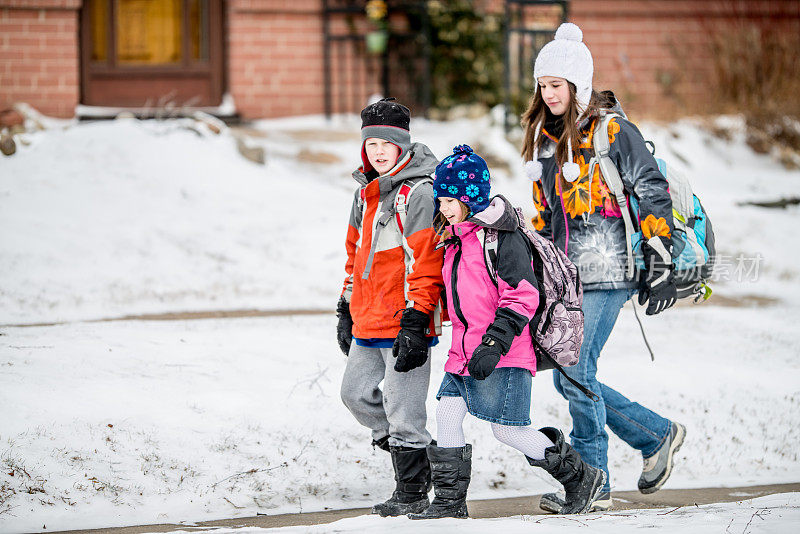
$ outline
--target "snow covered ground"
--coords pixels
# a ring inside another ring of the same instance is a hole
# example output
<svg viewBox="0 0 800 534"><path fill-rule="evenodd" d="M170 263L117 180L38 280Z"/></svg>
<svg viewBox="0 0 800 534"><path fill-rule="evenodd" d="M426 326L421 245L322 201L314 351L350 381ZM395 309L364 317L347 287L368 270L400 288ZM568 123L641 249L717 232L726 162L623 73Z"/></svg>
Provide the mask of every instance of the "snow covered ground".
<svg viewBox="0 0 800 534"><path fill-rule="evenodd" d="M15 532L201 520L272 513L366 506L387 496L392 487L388 454L370 449L368 433L354 422L337 397L344 361L335 343L333 310L343 275L343 239L354 183L348 173L358 164L358 119L308 117L259 122L263 134L252 141L266 148L267 164L263 167L241 158L231 137L193 132L181 121L119 121L74 125L31 134L15 156L0 161L0 325L0 345L0 532ZM649 362L631 310L624 310L603 357L601 378L648 406L687 425L689 434L667 488L738 485L800 481L800 308L798 207L775 211L738 203L796 195L800 175L746 148L738 119L721 119L734 133L730 142L711 135L696 121L641 126L662 157L689 173L714 223L722 266L710 303L678 308L644 321L657 361ZM606 531L663 525L678 528L701 525L717 532L722 524L753 532L789 531L799 521L795 494L661 515L656 510L579 519ZM466 142L493 161L494 189L529 210L529 189L512 146L488 118L470 121L412 123L413 135L443 157L453 145ZM556 483L495 440L486 425L469 419L465 430L475 449L472 499L548 492ZM331 314L188 321L81 322L128 314L251 308L265 310L331 310ZM546 374L534 381L533 423L570 429L569 414ZM614 490L635 489L642 460L612 435L610 458ZM358 518L335 523L344 532L410 527L405 521ZM483 532L528 528L531 517L458 523ZM432 390L439 384L449 332L434 354ZM560 531L575 523L549 518L538 525ZM429 398L429 423L435 434L435 399ZM17 326L64 321L56 326Z"/></svg>
<svg viewBox="0 0 800 534"><path fill-rule="evenodd" d="M307 527L290 527L270 529L247 528L233 529L213 529L214 533L225 534L233 532L238 534L299 533L307 534L340 533L351 533L392 534L399 531L425 534L432 533L484 534L488 532L502 532L506 534L557 534L572 533L581 528L589 527L591 531L600 534L625 534L639 532L647 527L665 534L692 532L692 534L717 534L721 532L764 533L781 534L800 530L800 493L774 495L740 502L673 509L611 512L586 516L518 516L513 518L469 520L449 519L426 521L415 521L405 518L381 518L374 516L363 516L340 520L332 524ZM212 530L194 529L190 532L209 532Z"/></svg>

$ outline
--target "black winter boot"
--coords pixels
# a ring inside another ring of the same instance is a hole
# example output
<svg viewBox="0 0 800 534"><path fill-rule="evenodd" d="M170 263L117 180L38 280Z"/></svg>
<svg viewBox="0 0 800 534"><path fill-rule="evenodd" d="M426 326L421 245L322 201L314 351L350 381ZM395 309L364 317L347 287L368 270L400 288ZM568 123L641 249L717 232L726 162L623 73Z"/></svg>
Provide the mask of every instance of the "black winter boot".
<svg viewBox="0 0 800 534"><path fill-rule="evenodd" d="M378 514L383 517L405 515L409 513L421 512L429 506L428 492L431 486L431 471L425 448L416 448L391 446L388 451L391 453L396 483L396 488L391 497L386 502L374 505L372 509L372 514Z"/></svg>
<svg viewBox="0 0 800 534"><path fill-rule="evenodd" d="M594 502L598 497L605 483L606 476L603 471L587 464L581 458L577 451L565 442L562 432L552 427L547 427L539 429L555 444L545 450L545 460L536 460L526 457L530 465L542 468L562 484L566 493L564 506L560 510L560 514L578 514L588 512Z"/></svg>
<svg viewBox="0 0 800 534"><path fill-rule="evenodd" d="M427 446L427 453L431 464L433 484L435 495L433 502L422 513L409 513L408 518L415 519L462 518L469 517L466 502L466 497L471 477L471 463L472 447L469 443L462 447L444 448L433 445Z"/></svg>
<svg viewBox="0 0 800 534"><path fill-rule="evenodd" d="M541 495L539 506L542 510L556 514L561 513L561 510L565 504L563 497L563 493L549 493ZM610 492L601 492L590 507L589 512L606 511L610 510L613 506L613 499Z"/></svg>

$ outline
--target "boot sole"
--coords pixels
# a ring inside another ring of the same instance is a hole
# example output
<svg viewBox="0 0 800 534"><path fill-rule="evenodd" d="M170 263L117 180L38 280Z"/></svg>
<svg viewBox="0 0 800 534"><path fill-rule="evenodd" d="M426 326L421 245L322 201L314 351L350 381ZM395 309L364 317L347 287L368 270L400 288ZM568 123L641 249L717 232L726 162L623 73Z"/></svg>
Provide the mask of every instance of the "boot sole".
<svg viewBox="0 0 800 534"><path fill-rule="evenodd" d="M469 518L469 514L466 505L464 506L452 514L448 515L444 515L428 516L423 513L411 513L407 514L407 518L414 520L441 519L452 518L465 519Z"/></svg>
<svg viewBox="0 0 800 534"><path fill-rule="evenodd" d="M660 490L668 479L669 479L673 465L674 454L679 451L686 436L686 431L684 426L679 423L675 423L678 428L678 432L674 441L670 446L667 462L667 467L664 475L657 484L652 487L638 489L643 494L651 494Z"/></svg>
<svg viewBox="0 0 800 534"><path fill-rule="evenodd" d="M541 498L538 506L544 511L556 514L560 513L561 509L566 503L562 500L557 500L557 501ZM609 499L608 503L601 504L601 501L593 501L589 509L589 513L608 511L613 507L613 501Z"/></svg>
<svg viewBox="0 0 800 534"><path fill-rule="evenodd" d="M398 517L414 513L420 513L426 510L430 504L429 500L427 499L422 499L413 503L403 503L407 510L401 511L387 510L382 508L382 505L376 505L372 507L371 514L378 515L382 517Z"/></svg>
<svg viewBox="0 0 800 534"><path fill-rule="evenodd" d="M594 487L586 504L582 509L572 512L564 513L562 508L556 513L560 515L572 515L589 513L593 504L601 492L606 480L606 473L600 469L594 468L596 472L594 479Z"/></svg>
<svg viewBox="0 0 800 534"><path fill-rule="evenodd" d="M557 501L553 501L549 499L545 499L541 498L539 504L539 506L542 510L553 513L559 513L563 505L563 501L561 502Z"/></svg>

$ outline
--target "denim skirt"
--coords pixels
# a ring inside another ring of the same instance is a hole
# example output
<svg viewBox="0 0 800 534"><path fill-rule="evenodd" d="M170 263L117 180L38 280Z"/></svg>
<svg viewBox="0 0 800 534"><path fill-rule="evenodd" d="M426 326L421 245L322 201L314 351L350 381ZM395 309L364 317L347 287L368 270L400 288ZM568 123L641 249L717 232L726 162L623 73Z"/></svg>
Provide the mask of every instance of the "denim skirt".
<svg viewBox="0 0 800 534"><path fill-rule="evenodd" d="M532 375L527 369L512 367L496 368L485 380L477 380L470 376L462 376L446 372L436 396L438 400L444 396L464 398L469 413L475 417L494 423L511 426L525 426L531 424L530 415Z"/></svg>

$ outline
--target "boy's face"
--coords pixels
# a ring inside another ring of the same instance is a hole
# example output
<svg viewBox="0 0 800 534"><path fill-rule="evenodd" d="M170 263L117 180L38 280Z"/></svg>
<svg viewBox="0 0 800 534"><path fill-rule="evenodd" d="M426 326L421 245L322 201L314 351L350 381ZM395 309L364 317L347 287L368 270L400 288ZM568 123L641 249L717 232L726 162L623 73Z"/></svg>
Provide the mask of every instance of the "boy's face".
<svg viewBox="0 0 800 534"><path fill-rule="evenodd" d="M376 171L381 175L389 171L396 165L400 152L400 148L396 145L383 139L377 138L368 138L365 142L365 152L369 162Z"/></svg>

